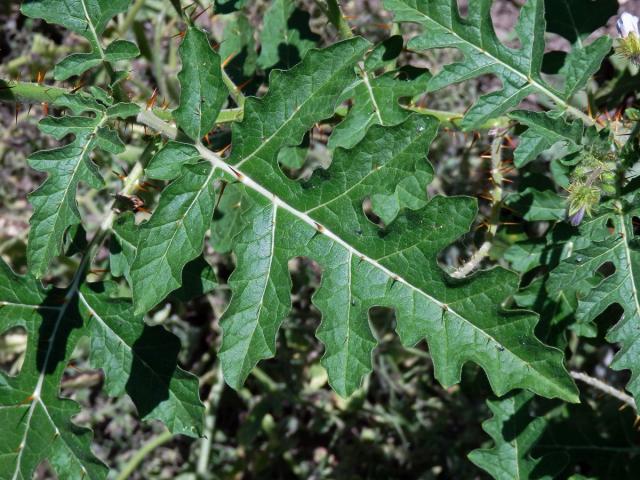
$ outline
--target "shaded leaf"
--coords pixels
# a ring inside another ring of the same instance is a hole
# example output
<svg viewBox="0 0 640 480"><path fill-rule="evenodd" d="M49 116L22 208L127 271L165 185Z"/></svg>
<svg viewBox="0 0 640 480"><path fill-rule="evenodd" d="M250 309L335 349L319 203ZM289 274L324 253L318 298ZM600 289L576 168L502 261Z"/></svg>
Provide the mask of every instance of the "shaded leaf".
<svg viewBox="0 0 640 480"><path fill-rule="evenodd" d="M546 422L543 417L534 417L529 411L529 404L534 395L527 392L519 392L502 399L487 402L494 416L483 423L483 428L495 442L495 446L490 449L481 449L475 450L469 454L469 459L475 464L487 472L496 480L510 480L514 479L523 480L543 479L550 480L563 468L567 459L565 454L550 454L540 458L532 458L531 451L545 430Z"/></svg>
<svg viewBox="0 0 640 480"><path fill-rule="evenodd" d="M276 67L281 68L290 68L303 58L309 49L315 47L320 37L311 31L309 27L309 21L310 17L308 13L298 8L293 0L273 0L264 17L261 38L261 51L257 61L259 66L265 69Z"/></svg>

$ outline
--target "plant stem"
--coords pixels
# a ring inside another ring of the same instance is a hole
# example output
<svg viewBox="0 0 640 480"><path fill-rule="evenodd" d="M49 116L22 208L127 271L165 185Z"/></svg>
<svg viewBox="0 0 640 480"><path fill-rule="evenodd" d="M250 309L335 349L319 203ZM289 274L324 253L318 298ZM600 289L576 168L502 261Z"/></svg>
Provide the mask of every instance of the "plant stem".
<svg viewBox="0 0 640 480"><path fill-rule="evenodd" d="M354 36L343 14L340 6L337 0L326 0L327 5L324 11L327 16L329 20L337 29L342 39L346 39L350 38Z"/></svg>
<svg viewBox="0 0 640 480"><path fill-rule="evenodd" d="M491 212L488 221L488 230L484 242L474 254L469 261L450 274L455 278L464 278L476 270L484 259L488 256L491 249L493 240L498 230L499 220L503 195L502 185L503 181L502 166L502 152L503 134L499 134L494 138L491 148L491 178L494 186L491 192Z"/></svg>
<svg viewBox="0 0 640 480"><path fill-rule="evenodd" d="M128 10L127 15L125 19L119 28L118 32L120 36L124 36L129 30L133 24L136 16L140 9L144 6L145 0L136 0L132 7Z"/></svg>
<svg viewBox="0 0 640 480"><path fill-rule="evenodd" d="M243 110L246 97L244 95L224 70L224 67L221 68L223 82L227 87L231 96L234 100L240 110Z"/></svg>
<svg viewBox="0 0 640 480"><path fill-rule="evenodd" d="M215 372L216 380L205 403L206 414L205 423L205 427L202 440L200 442L200 450L198 459L196 472L200 477L204 478L208 470L211 447L211 445L216 424L218 406L224 387L224 380L220 363L214 370Z"/></svg>
<svg viewBox="0 0 640 480"><path fill-rule="evenodd" d="M67 90L59 87L49 86L31 82L7 81L0 79L0 102L23 103L52 103L61 96L71 93ZM239 108L222 110L219 114L216 123L228 123L242 120L243 114L243 110ZM154 107L153 111L156 116L166 121L172 121L172 111ZM141 109L147 108L143 105L140 105Z"/></svg>
<svg viewBox="0 0 640 480"><path fill-rule="evenodd" d="M463 114L459 113L432 109L420 107L413 105L402 107L406 109L418 113L435 117L442 123L455 128L460 128L460 123L464 116ZM508 126L510 122L510 118L503 116L488 121L481 125L478 129L483 130L488 130L494 128L503 128Z"/></svg>
<svg viewBox="0 0 640 480"><path fill-rule="evenodd" d="M583 382L607 394L616 398L632 408L637 412L637 408L634 399L630 396L598 379L581 372L571 371L570 374L575 379Z"/></svg>
<svg viewBox="0 0 640 480"><path fill-rule="evenodd" d="M146 457L150 453L155 449L172 439L172 434L167 430L154 437L148 442L130 459L116 478L116 480L127 480L135 470Z"/></svg>

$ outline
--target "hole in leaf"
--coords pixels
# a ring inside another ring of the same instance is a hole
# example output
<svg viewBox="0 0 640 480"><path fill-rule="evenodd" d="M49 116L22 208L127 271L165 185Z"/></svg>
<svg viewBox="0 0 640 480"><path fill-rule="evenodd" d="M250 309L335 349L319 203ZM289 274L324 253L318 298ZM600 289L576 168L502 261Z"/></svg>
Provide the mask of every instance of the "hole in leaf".
<svg viewBox="0 0 640 480"><path fill-rule="evenodd" d="M382 230L386 227L384 223L381 218L374 213L370 197L366 197L363 201L362 206L363 212L367 219L373 224Z"/></svg>
<svg viewBox="0 0 640 480"><path fill-rule="evenodd" d="M469 0L457 0L458 12L461 18L466 19L468 15L468 8Z"/></svg>
<svg viewBox="0 0 640 480"><path fill-rule="evenodd" d="M518 49L522 46L515 29L520 13L520 9L511 2L493 2L491 8L491 19L494 30L500 42L513 49Z"/></svg>
<svg viewBox="0 0 640 480"><path fill-rule="evenodd" d="M280 150L277 160L281 171L290 179L305 182L309 180L316 170L318 170L318 175L322 175L326 179L330 178L329 174L327 170L331 163L331 158L325 146L328 137L324 132L324 127L319 125L305 135L301 144L297 146L286 147Z"/></svg>
<svg viewBox="0 0 640 480"><path fill-rule="evenodd" d="M640 217L634 216L632 218L633 237L640 235Z"/></svg>
<svg viewBox="0 0 640 480"><path fill-rule="evenodd" d="M24 354L27 344L27 332L25 328L18 326L10 329L0 335L0 370L12 377L20 373L24 359Z"/></svg>
<svg viewBox="0 0 640 480"><path fill-rule="evenodd" d="M608 261L601 265L596 271L596 273L604 278L608 278L609 277L615 273L616 269L615 265L610 261Z"/></svg>

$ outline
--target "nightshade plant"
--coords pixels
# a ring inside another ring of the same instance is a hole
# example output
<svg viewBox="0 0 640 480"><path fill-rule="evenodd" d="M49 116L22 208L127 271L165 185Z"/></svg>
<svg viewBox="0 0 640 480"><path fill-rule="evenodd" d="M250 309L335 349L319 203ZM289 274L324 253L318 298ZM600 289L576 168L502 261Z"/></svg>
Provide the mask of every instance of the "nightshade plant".
<svg viewBox="0 0 640 480"><path fill-rule="evenodd" d="M379 341L368 320L373 306L394 309L396 333L406 348L426 340L435 378L445 388L459 383L468 361L482 368L495 397L487 403L494 416L483 425L492 442L468 455L471 461L497 479L547 478L584 472L561 442L536 451L538 441L581 400L574 378L617 398L634 411L640 391L640 255L636 236L639 112L633 108L636 92L628 86L618 106L594 93L594 76L605 62L616 61L630 86L639 54L638 19L627 13L619 24L619 40L600 33L589 36L617 12L617 2L599 0L591 17L580 0L526 0L520 9L512 48L498 39L491 18L492 0L471 1L463 16L453 0L384 0L384 8L393 16L393 34L377 43L353 33L336 0L315 2L341 38L327 45L308 26L310 15L291 0L272 0L259 37L244 15L245 2L234 2L235 14L218 45L195 17L205 5L172 3L184 27L172 41L179 42L179 93L173 106L129 94L141 49L128 38L129 8L139 10L144 3L125 0L24 0L21 9L24 16L58 25L86 39L87 50L58 60L49 85L5 80L0 95L8 102L46 103L52 113L37 124L60 145L31 154L27 164L47 176L28 199L32 206L27 247L28 269L18 276L4 260L0 262L0 333L21 326L29 337L20 374L0 377L0 479L28 479L45 459L59 478L106 478L109 469L91 451L91 432L73 423L79 405L59 395L60 383L79 339L89 337L90 366L103 371L105 391L111 396L129 395L142 419L160 419L173 434L202 437L205 413L196 376L177 367L179 340L162 326L146 324L144 316L170 302L186 301L220 287L218 278L203 254L207 243L220 254L232 251L236 267L227 281L232 294L220 321L223 337L218 354L226 384L238 390L259 362L276 355L278 330L292 308L289 262L300 256L314 261L322 274L312 302L323 317L317 331L330 386L343 398L356 393L372 369L372 354ZM451 128L491 138L489 205L479 213L477 200L468 196L426 194L436 175L427 158L433 142ZM619 348L610 368L631 372L624 392L568 365L584 341ZM423 107L431 94L488 74L501 84L457 114ZM87 223L78 207L78 196L107 190L104 215L97 226ZM431 71L411 65L408 58L437 53L441 49L455 49L455 60ZM315 142L330 153L330 165L296 178ZM139 153L117 189L107 172L122 169L115 158L133 145ZM479 239L470 256L443 264L443 251ZM545 53L549 32L564 37L571 48L560 57ZM51 273L53 265L80 258L67 285ZM631 479L637 461L615 467ZM331 133L324 141L309 134L321 126ZM77 88L65 88L62 80L82 78ZM245 95L238 85L246 79L255 96ZM474 226L485 223L486 234L473 236ZM506 165L512 144L515 171ZM592 113L613 110L611 117Z"/></svg>

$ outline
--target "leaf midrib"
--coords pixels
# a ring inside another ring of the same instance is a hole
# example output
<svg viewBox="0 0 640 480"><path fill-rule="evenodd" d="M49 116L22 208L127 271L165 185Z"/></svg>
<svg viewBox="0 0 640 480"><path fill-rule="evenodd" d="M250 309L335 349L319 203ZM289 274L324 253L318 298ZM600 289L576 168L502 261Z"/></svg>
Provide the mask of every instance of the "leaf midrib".
<svg viewBox="0 0 640 480"><path fill-rule="evenodd" d="M266 198L274 204L274 208L282 208L344 248L353 255L367 262L381 271L393 280L403 284L426 298L444 311L455 316L485 337L502 347L511 355L519 361L528 366L539 375L539 380L552 386L555 392L561 387L551 381L537 370L534 363L529 362L519 356L489 334L455 311L448 305L438 300L379 263L356 249L340 237L303 212L298 210L284 201L243 173L239 181ZM219 168L234 178L238 178L236 167L231 167L213 152L209 150L201 143L197 143L196 147L204 159L210 161L214 167Z"/></svg>
<svg viewBox="0 0 640 480"><path fill-rule="evenodd" d="M105 55L101 45L100 40L98 36L94 26L89 15L86 4L86 0L80 0L82 5L84 14L92 36L94 39L95 45L101 58L103 62L105 59Z"/></svg>
<svg viewBox="0 0 640 480"><path fill-rule="evenodd" d="M629 243L629 238L625 223L626 219L621 213L617 216L619 217L621 233L623 237L623 242L622 242L626 260L628 267L629 276L632 289L636 313L636 317L640 318L640 302L638 298L637 285L636 287L635 280L632 270L633 268L633 264L631 259L631 255Z"/></svg>
<svg viewBox="0 0 640 480"><path fill-rule="evenodd" d="M494 56L480 46L474 44L463 38L455 31L446 25L441 23L417 9L412 9L415 13L429 21L438 25L465 44L470 46L481 54L514 73L541 92L553 100L553 101L567 109L573 108L564 100L549 89L549 88L535 80L529 75L527 75L517 69Z"/></svg>
<svg viewBox="0 0 640 480"><path fill-rule="evenodd" d="M61 213L62 209L61 206L65 203L72 185L75 187L81 179L75 179L78 173L86 155L90 147L94 145L96 133L103 126L107 119L104 115L100 122L96 124L90 133L87 133L86 142L83 146L80 153L76 157L78 160L71 173L69 180L67 183L55 214L54 213L55 219L52 228L48 230L46 234L48 237L46 244L47 251L56 246L57 242L56 236L52 234L59 226L59 222L62 217ZM32 218L35 218L35 212Z"/></svg>

